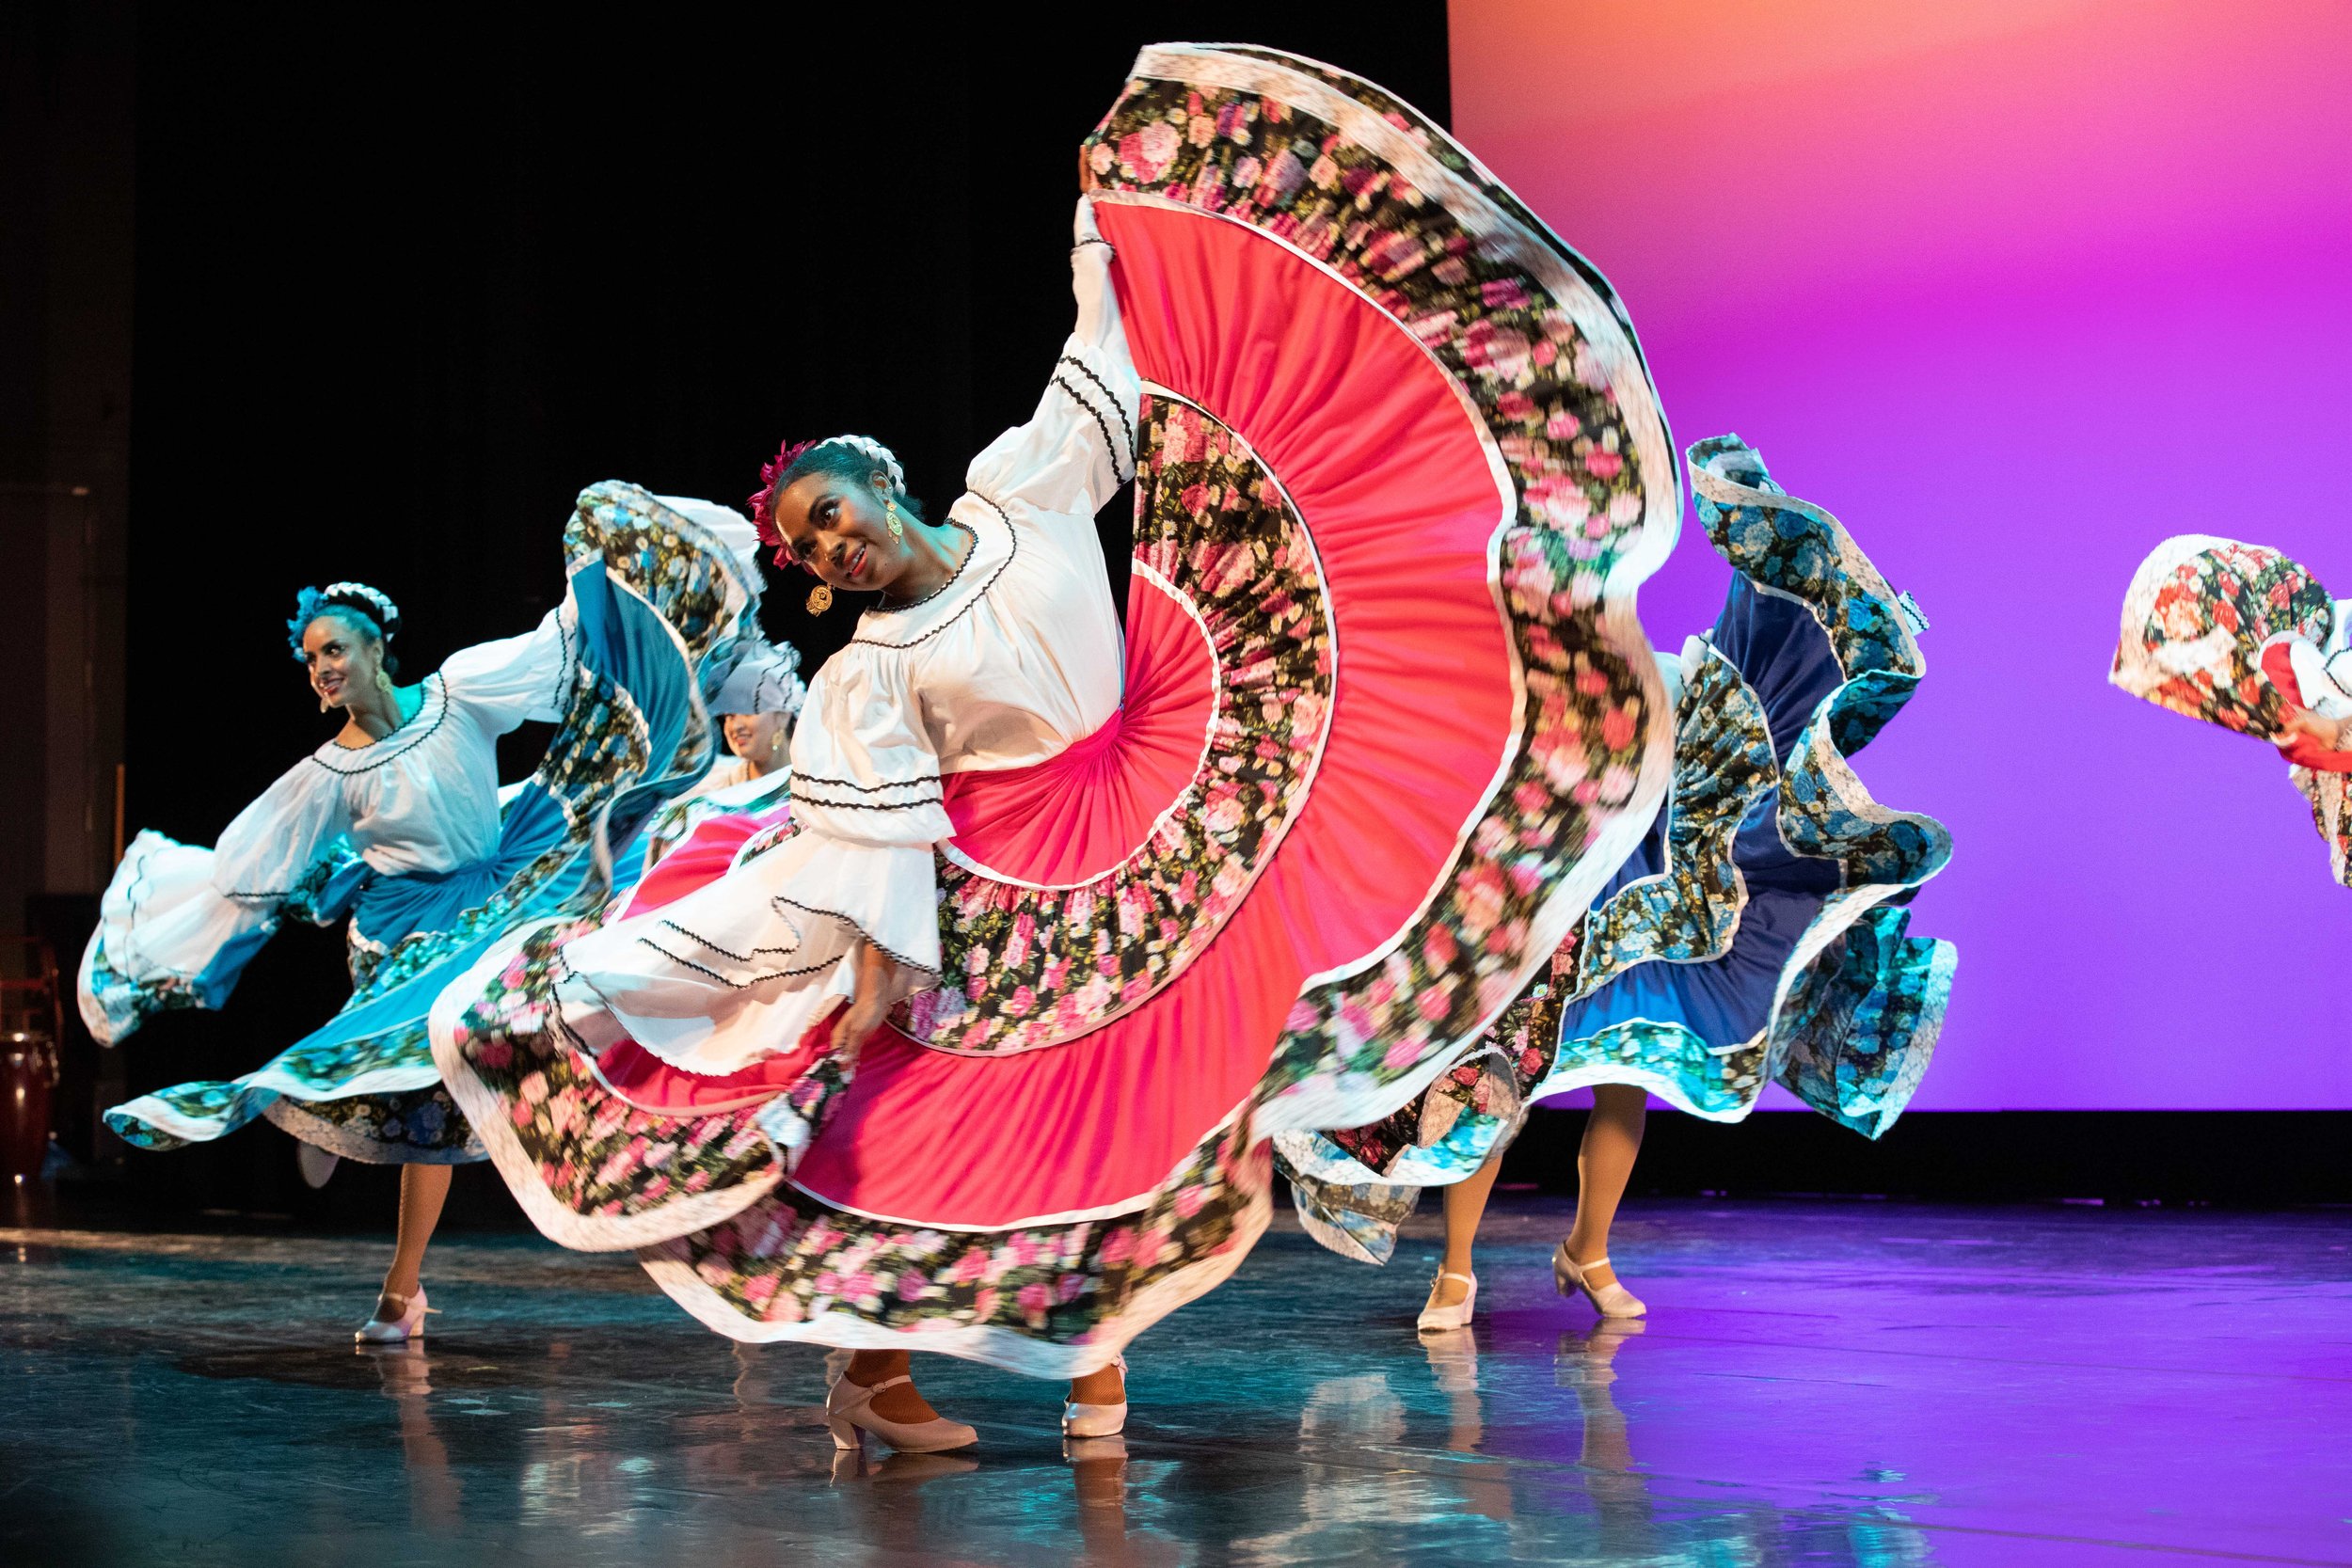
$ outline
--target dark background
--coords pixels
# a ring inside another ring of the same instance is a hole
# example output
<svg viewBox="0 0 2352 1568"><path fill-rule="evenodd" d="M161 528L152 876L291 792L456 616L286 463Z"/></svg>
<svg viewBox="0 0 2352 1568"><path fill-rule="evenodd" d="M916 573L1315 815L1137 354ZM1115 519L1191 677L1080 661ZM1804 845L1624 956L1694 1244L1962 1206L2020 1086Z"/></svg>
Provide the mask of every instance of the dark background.
<svg viewBox="0 0 2352 1568"><path fill-rule="evenodd" d="M953 499L967 458L1033 405L1071 320L1066 257L1078 142L1116 97L1136 50L1164 35L1248 39L1343 64L1446 119L1445 6L1025 7L941 19L913 8L762 8L722 23L656 7L612 17L485 8L457 26L387 8L131 6L123 0L29 1L6 21L10 150L0 233L0 447L8 496L59 497L87 479L95 595L114 594L126 824L208 843L239 807L326 734L281 631L300 585L357 577L400 601L409 679L468 642L526 630L562 594L560 533L577 490L605 477L738 503L780 439L856 429L889 441L934 508ZM1654 1116L1634 1190L2247 1202L2352 1197L2338 1116L2004 1114L1915 1115L1876 1146L1812 1116L1765 1116L1735 1128ZM91 1125L96 1105L175 1081L246 1071L328 1016L344 995L340 932L288 930L265 950L223 1014L160 1017L110 1058L77 1043L56 1121L64 1147L132 1216L214 1209L385 1223L393 1173L352 1165L316 1196L294 1179L291 1141L266 1128L167 1156L135 1155ZM1505 1177L1572 1190L1577 1113L1541 1113ZM776 579L766 620L818 664L850 632L850 608L813 625L794 580ZM462 1171L452 1218L514 1220L494 1178ZM32 905L70 964L92 901L55 896ZM21 813L0 854L38 860L44 818ZM0 607L0 647L40 644L11 599ZM519 734L507 774L526 770L545 732Z"/></svg>
<svg viewBox="0 0 2352 1568"><path fill-rule="evenodd" d="M627 21L485 7L461 32L420 27L383 12L365 29L337 8L144 8L138 21L137 318L129 659L201 672L205 767L187 768L190 723L135 723L128 743L131 821L202 841L326 731L286 649L281 625L301 584L357 577L401 603L407 679L465 643L526 630L563 593L559 535L579 489L607 477L739 504L781 439L855 430L889 442L935 511L961 494L964 463L1035 404L1072 321L1067 259L1079 142L1110 105L1138 48L1172 25L1329 55L1443 116L1447 91L1443 5L1384 6L1377 27L1321 7L1191 5L1174 12L993 7L937 23L903 7L762 8L724 23L629 7ZM778 579L767 621L818 663L850 634L850 606L816 626L799 605L805 583Z"/></svg>
<svg viewBox="0 0 2352 1568"><path fill-rule="evenodd" d="M1073 320L1067 257L1079 143L1112 103L1140 46L1168 38L1244 38L1344 64L1444 119L1448 94L1443 0L1349 10L1307 5L973 8L956 16L906 7L628 8L481 8L460 25L429 25L391 8L36 6L9 41L37 59L58 142L93 134L81 83L112 72L135 156L126 539L126 824L200 843L327 733L282 631L297 587L348 577L376 584L402 606L404 679L417 678L463 644L527 630L563 594L560 533L580 488L609 477L739 505L781 439L859 430L889 442L935 512L956 498L970 456L1033 408ZM286 929L252 965L223 1013L156 1018L109 1061L128 1092L247 1070L328 1016L344 995L340 932ZM108 1095L75 1063L60 1124L71 1153L112 1166L136 1203L383 1214L390 1173L346 1169L315 1199L292 1180L291 1142L266 1127L167 1156L133 1155L88 1125L87 1101ZM774 578L765 620L817 665L850 633L851 606L812 622L800 581ZM510 736L506 776L528 770L546 732ZM79 951L71 911L50 911L63 958Z"/></svg>

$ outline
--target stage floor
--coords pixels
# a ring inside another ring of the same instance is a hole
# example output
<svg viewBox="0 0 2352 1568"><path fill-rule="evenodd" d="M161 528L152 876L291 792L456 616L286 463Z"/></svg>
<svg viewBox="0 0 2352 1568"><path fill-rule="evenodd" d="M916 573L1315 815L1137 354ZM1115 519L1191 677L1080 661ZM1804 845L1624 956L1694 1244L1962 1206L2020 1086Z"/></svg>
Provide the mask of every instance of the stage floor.
<svg viewBox="0 0 2352 1568"><path fill-rule="evenodd" d="M2352 1563L2352 1214L1657 1201L1629 1208L1614 1251L1654 1314L1645 1326L1611 1330L1552 1294L1545 1259L1565 1206L1502 1195L1481 1261L1483 1312L1473 1331L1418 1341L1411 1329L1435 1254L1426 1221L1386 1271L1342 1262L1290 1230L1270 1235L1233 1282L1160 1326L1131 1358L1136 1413L1125 1439L1065 1452L1056 1387L946 1360L924 1367L930 1397L983 1433L969 1455L838 1460L819 1421L821 1354L807 1347L737 1348L672 1308L626 1259L568 1254L529 1236L456 1235L437 1245L427 1277L441 1314L421 1348L362 1353L347 1341L386 1249L365 1239L0 1230L0 1557L12 1564L706 1564L820 1562L1917 1564Z"/></svg>

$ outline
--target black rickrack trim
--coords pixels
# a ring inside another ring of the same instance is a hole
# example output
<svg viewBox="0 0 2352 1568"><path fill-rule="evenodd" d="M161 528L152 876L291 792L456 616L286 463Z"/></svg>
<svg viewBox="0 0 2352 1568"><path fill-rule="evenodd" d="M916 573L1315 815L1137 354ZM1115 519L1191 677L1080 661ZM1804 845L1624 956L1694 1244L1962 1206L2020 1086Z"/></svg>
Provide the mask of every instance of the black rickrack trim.
<svg viewBox="0 0 2352 1568"><path fill-rule="evenodd" d="M782 969L736 980L662 947L650 937L639 937L638 942L680 966L703 974L733 990L743 990L767 981L821 972L838 959L796 969Z"/></svg>
<svg viewBox="0 0 2352 1568"><path fill-rule="evenodd" d="M447 720L451 706L444 676L437 671L426 677L427 683L434 685L440 701L440 710L427 728L412 736L406 745L362 767L344 768L330 764L316 751L309 758L326 771L346 778L355 777L376 769L404 755L436 733ZM408 729L406 725L364 748L336 748L359 753L390 744Z"/></svg>
<svg viewBox="0 0 2352 1568"><path fill-rule="evenodd" d="M1104 442L1106 451L1112 455L1114 476L1123 484L1129 476L1120 474L1116 454L1119 450L1109 425L1101 413L1066 377L1057 374L1054 379L1053 385L1061 388L1093 419Z"/></svg>
<svg viewBox="0 0 2352 1568"><path fill-rule="evenodd" d="M910 648L939 634L961 619L993 586L1017 557L1019 546L1018 535L1003 507L993 499L977 491L966 492L994 511L1008 536L1009 548L1006 557L987 581L978 585L961 607L930 629L904 642L891 642L861 637L853 638L850 645L867 645L895 650Z"/></svg>
<svg viewBox="0 0 2352 1568"><path fill-rule="evenodd" d="M921 809L944 804L943 798L917 800L899 802L874 803L854 801L829 800L802 794L795 794L795 804L823 809L845 810L861 810L880 812Z"/></svg>
<svg viewBox="0 0 2352 1568"><path fill-rule="evenodd" d="M972 545L962 559L958 561L950 578L937 588L916 599L893 604L879 598L867 612L881 614L899 613L912 610L939 597L949 591L961 578L972 556L978 548L978 535L969 526L956 521L951 517L943 520L942 526L959 529L971 539Z"/></svg>
<svg viewBox="0 0 2352 1568"><path fill-rule="evenodd" d="M741 990L771 980L819 973L844 960L839 957L808 966L781 969L736 980L663 947L649 936L641 936L636 941L676 963L706 975L733 990ZM856 932L859 940L876 948L900 966L925 974L937 975L943 973L936 967L910 958L874 939L857 920L848 914L804 904L779 896L770 901L776 906L787 906L841 922ZM750 956L738 955L666 919L660 923L711 951L740 962L750 962ZM754 948L752 956L768 952L790 952L798 949Z"/></svg>
<svg viewBox="0 0 2352 1568"><path fill-rule="evenodd" d="M1127 417L1121 401L1092 369L1075 356L1064 355L1057 363L1077 371L1099 389L1116 416L1125 436L1124 451L1129 454L1129 468L1121 483L1134 479L1136 436L1132 423ZM1114 471L1119 467L1114 460ZM1114 448L1114 451L1123 449Z"/></svg>
<svg viewBox="0 0 2352 1568"><path fill-rule="evenodd" d="M761 954L787 955L799 950L806 942L796 926L791 928L796 942L788 946L754 946L749 953L739 954L665 917L658 923L694 942L703 947L741 963L751 963Z"/></svg>
<svg viewBox="0 0 2352 1568"><path fill-rule="evenodd" d="M876 940L854 917L847 913L808 905L779 895L772 897L771 903L799 909L808 913L834 919L856 931L860 940L874 947L901 966L924 974L938 974L943 972L934 966L918 961L899 953Z"/></svg>
<svg viewBox="0 0 2352 1568"><path fill-rule="evenodd" d="M1116 248L1111 242L1099 236L1089 236L1076 242L1070 249L1073 255L1090 245L1100 245L1112 249L1115 257Z"/></svg>
<svg viewBox="0 0 2352 1568"><path fill-rule="evenodd" d="M869 785L848 780L804 773L794 774L795 784L815 784L859 791L865 793L878 793L888 790L918 787L925 784L937 785L941 783L939 775L929 775L914 780Z"/></svg>

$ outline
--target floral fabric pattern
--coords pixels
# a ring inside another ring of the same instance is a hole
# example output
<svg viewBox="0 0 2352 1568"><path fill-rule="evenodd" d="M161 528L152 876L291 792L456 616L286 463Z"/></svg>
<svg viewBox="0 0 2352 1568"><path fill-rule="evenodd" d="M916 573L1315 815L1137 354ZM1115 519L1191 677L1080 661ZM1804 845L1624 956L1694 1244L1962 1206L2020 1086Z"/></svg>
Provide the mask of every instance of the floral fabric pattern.
<svg viewBox="0 0 2352 1568"><path fill-rule="evenodd" d="M1895 1119L1917 1087L1929 1058L1917 1042L1935 1038L1948 1000L1955 955L1950 943L1909 937L1907 910L1881 905L1855 921L1820 958L1804 970L1774 1023L1772 1058L1777 1065L1776 1079L1814 1110L1874 1138Z"/></svg>
<svg viewBox="0 0 2352 1568"><path fill-rule="evenodd" d="M1104 1366L1152 1313L1138 1308L1156 1294L1196 1295L1232 1271L1263 1230L1269 1213L1270 1157L1245 1119L1213 1136L1140 1209L1115 1217L1001 1231L936 1230L843 1213L787 1185L723 1224L642 1251L656 1279L707 1321L721 1318L739 1338L826 1338L824 1320L840 1316L907 1334L911 1348L966 1349L976 1338L1007 1336L1077 1352L1027 1357L1001 1349L989 1358L1019 1370L1051 1371Z"/></svg>
<svg viewBox="0 0 2352 1568"><path fill-rule="evenodd" d="M2109 678L2115 685L2176 712L2274 743L2293 737L2284 721L2301 694L2279 691L2262 663L2265 651L2283 639L2304 641L2320 650L2333 650L2343 640L2342 608L2305 566L2273 549L2208 536L2183 536L2161 545L2142 564L2125 599L2122 633ZM2290 779L2311 805L2315 827L2328 849L2331 875L2342 885L2352 886L2352 775L2291 765Z"/></svg>
<svg viewBox="0 0 2352 1568"><path fill-rule="evenodd" d="M445 1087L437 1085L395 1094L356 1096L308 1101L282 1096L269 1102L262 1114L287 1132L338 1156L375 1164L455 1164L479 1162L486 1157L481 1144Z"/></svg>
<svg viewBox="0 0 2352 1568"><path fill-rule="evenodd" d="M469 988L469 1003L450 1037L475 1079L507 1108L501 1125L483 1134L516 1150L535 1171L536 1182L512 1184L536 1222L569 1245L612 1251L675 1235L682 1224L707 1224L756 1200L782 1180L785 1159L757 1123L757 1106L687 1117L644 1111L607 1088L561 1026L553 1000L563 942L594 927L591 921L554 922L532 931L502 970L484 986Z"/></svg>
<svg viewBox="0 0 2352 1568"><path fill-rule="evenodd" d="M1579 924L1572 997L1589 996L1613 976L1645 961L1686 962L1718 957L1728 950L1746 897L1732 852L1734 840L1754 806L1777 782L1778 770L1763 705L1722 651L1701 641L1692 651L1677 714L1676 779L1664 814L1665 869L1619 888Z"/></svg>
<svg viewBox="0 0 2352 1568"><path fill-rule="evenodd" d="M1218 672L1216 710L1197 775L1149 839L1120 865L1074 889L1044 891L995 880L941 856L943 955L949 984L919 995L899 1015L902 1028L931 1045L969 1053L1019 1051L1071 1038L1133 1008L1165 987L1218 932L1248 893L1301 802L1329 721L1332 686L1330 616L1312 547L1279 486L1234 433L1196 406L1162 392L1143 397L1138 428L1135 560L1178 589L1208 632Z"/></svg>
<svg viewBox="0 0 2352 1568"><path fill-rule="evenodd" d="M2187 538L2178 544L2190 547L2170 562L2162 549L2148 563L2160 569L2135 582L2111 674L2114 683L2175 712L2268 740L2280 736L2283 700L2261 666L2262 652L2274 639L2292 636L2325 648L2334 630L2335 606L2325 589L2303 565L2272 549L2228 541Z"/></svg>
<svg viewBox="0 0 2352 1568"><path fill-rule="evenodd" d="M1429 1063L1472 1041L1519 989L1542 913L1603 827L1629 807L1643 807L1665 780L1645 652L1617 647L1597 613L1607 582L1650 536L1661 501L1671 509L1676 478L1645 373L1626 351L1622 311L1589 267L1568 274L1588 298L1568 300L1507 243L1482 243L1454 206L1417 185L1393 161L1398 148L1433 155L1458 173L1477 166L1438 126L1367 85L1269 51L1147 51L1138 74L1084 147L1088 188L1159 198L1248 224L1328 266L1406 328L1456 380L1489 430L1519 499L1518 522L1499 538L1497 559L1507 618L1526 682L1520 749L1468 836L1447 884L1382 963L1314 989L1295 1006L1266 1094L1354 1101L1382 1085L1426 1076ZM1511 200L1502 214L1531 225L1519 237L1555 261L1571 254ZM1457 195L1471 204L1493 201L1500 186L1472 178Z"/></svg>

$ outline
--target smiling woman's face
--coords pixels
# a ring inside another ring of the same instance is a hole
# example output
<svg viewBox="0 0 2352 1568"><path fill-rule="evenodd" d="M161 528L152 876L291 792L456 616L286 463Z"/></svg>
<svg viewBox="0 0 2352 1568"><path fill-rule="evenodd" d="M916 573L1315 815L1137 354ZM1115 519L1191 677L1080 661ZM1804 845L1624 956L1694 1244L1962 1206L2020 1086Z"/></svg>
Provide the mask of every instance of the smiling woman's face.
<svg viewBox="0 0 2352 1568"><path fill-rule="evenodd" d="M773 712L756 715L741 714L724 715L721 722L728 750L737 757L758 763L770 762L780 756L790 721L787 715Z"/></svg>
<svg viewBox="0 0 2352 1568"><path fill-rule="evenodd" d="M374 691L382 653L381 641L347 617L330 613L315 617L305 629L302 641L303 658L311 688L326 707L345 707L354 692Z"/></svg>
<svg viewBox="0 0 2352 1568"><path fill-rule="evenodd" d="M836 588L868 592L885 591L902 575L914 557L904 540L893 535L888 526L888 480L878 471L863 481L819 471L803 475L775 497L773 517L787 558Z"/></svg>

